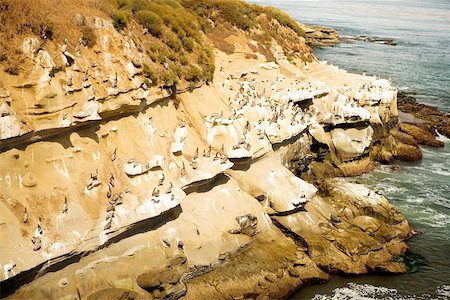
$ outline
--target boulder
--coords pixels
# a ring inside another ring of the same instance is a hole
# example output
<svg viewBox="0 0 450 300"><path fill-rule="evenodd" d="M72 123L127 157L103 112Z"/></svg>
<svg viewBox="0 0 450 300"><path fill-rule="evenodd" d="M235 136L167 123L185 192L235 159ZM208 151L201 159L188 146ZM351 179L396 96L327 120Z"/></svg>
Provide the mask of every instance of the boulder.
<svg viewBox="0 0 450 300"><path fill-rule="evenodd" d="M407 123L401 123L399 127L401 131L414 137L416 141L420 144L429 146L434 147L443 147L444 143L443 142L436 139L434 135L429 132L428 130L424 129L424 125L420 125L420 126Z"/></svg>
<svg viewBox="0 0 450 300"><path fill-rule="evenodd" d="M417 147L411 145L405 144L401 142L397 144L395 158L402 161L416 161L421 160L423 155L422 154L421 150Z"/></svg>

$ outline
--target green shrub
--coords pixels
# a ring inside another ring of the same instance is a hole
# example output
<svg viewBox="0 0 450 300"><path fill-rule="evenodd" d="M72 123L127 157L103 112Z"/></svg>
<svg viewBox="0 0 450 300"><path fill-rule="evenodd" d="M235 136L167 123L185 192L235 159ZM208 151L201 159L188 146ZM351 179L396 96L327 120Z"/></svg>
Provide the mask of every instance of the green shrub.
<svg viewBox="0 0 450 300"><path fill-rule="evenodd" d="M156 85L158 81L158 72L154 69L152 69L149 65L144 63L143 66L143 74L145 77L150 79L154 85Z"/></svg>
<svg viewBox="0 0 450 300"><path fill-rule="evenodd" d="M163 20L155 13L151 11L147 10L143 10L136 13L136 18L139 23L143 26L148 29L149 33L156 37L160 37L162 33L163 27Z"/></svg>
<svg viewBox="0 0 450 300"><path fill-rule="evenodd" d="M84 26L82 29L82 38L84 42L84 43L87 47L91 48L96 44L96 40L97 38L95 32L92 28L88 26Z"/></svg>
<svg viewBox="0 0 450 300"><path fill-rule="evenodd" d="M164 85L165 86L172 86L177 84L179 80L179 79L175 73L171 70L163 70L160 77L162 82Z"/></svg>
<svg viewBox="0 0 450 300"><path fill-rule="evenodd" d="M148 2L148 0L130 0L125 6L129 9L130 9L132 13L136 13L142 10L145 10L147 6Z"/></svg>
<svg viewBox="0 0 450 300"><path fill-rule="evenodd" d="M172 61L174 62L177 61L178 56L177 53L173 52L174 51L169 51L167 54L167 58Z"/></svg>
<svg viewBox="0 0 450 300"><path fill-rule="evenodd" d="M117 10L111 13L111 17L113 20L113 24L116 29L120 30L126 27L128 23L130 15L125 11L121 10Z"/></svg>
<svg viewBox="0 0 450 300"><path fill-rule="evenodd" d="M264 8L264 12L269 18L273 18L277 20L281 25L288 27L295 31L299 36L304 37L305 33L301 28L296 21L291 18L290 16L279 9L270 6Z"/></svg>
<svg viewBox="0 0 450 300"><path fill-rule="evenodd" d="M192 81L197 82L201 79L203 74L201 69L194 65L190 67L186 75L185 74L185 79L188 81Z"/></svg>
<svg viewBox="0 0 450 300"><path fill-rule="evenodd" d="M188 65L189 62L188 59L187 55L185 53L181 53L180 56L180 63L184 66Z"/></svg>
<svg viewBox="0 0 450 300"><path fill-rule="evenodd" d="M194 39L189 37L186 37L182 39L182 43L185 49L189 51L193 51L195 44L195 43Z"/></svg>
<svg viewBox="0 0 450 300"><path fill-rule="evenodd" d="M180 51L183 46L181 42L176 34L172 32L167 32L164 39L165 43L173 50L178 52L179 51Z"/></svg>

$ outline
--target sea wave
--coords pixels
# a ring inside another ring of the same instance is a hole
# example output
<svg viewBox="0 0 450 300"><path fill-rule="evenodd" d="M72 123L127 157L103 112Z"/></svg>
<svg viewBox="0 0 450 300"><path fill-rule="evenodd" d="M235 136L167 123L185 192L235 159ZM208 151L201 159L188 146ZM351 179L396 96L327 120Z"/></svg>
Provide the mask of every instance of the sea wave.
<svg viewBox="0 0 450 300"><path fill-rule="evenodd" d="M450 285L441 285L436 288L436 295L425 294L419 295L400 295L396 289L376 286L368 284L358 284L350 282L346 287L341 287L337 288L333 291L331 296L327 295L317 294L311 299L316 300L354 300L352 299L365 300L379 299L388 300L431 300L437 300L450 299Z"/></svg>

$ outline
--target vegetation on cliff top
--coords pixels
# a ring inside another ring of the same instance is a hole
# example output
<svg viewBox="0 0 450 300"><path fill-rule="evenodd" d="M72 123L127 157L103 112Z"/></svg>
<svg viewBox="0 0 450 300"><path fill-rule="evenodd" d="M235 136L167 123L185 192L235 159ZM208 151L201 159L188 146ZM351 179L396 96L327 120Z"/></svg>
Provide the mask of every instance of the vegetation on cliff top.
<svg viewBox="0 0 450 300"><path fill-rule="evenodd" d="M149 58L148 63L144 64L144 75L155 84L172 85L184 80L193 83L212 80L215 67L212 47L210 41L220 50L230 53L234 51L234 46L224 40L232 34L242 33L257 41L258 45L253 45L254 51L263 53L270 60L276 60L271 51L272 39L276 40L283 48L287 56L301 58L309 51L302 42L304 33L297 23L285 13L273 7L263 7L238 0L110 0L106 1L90 0L73 2L69 0L24 0L19 2L14 0L0 0L0 60L6 72L15 75L19 73L26 59L19 49L23 38L30 35L47 39L46 50L55 53L66 37L69 41L69 45L75 45L81 37L86 47L94 47L97 39L95 32L86 21L88 17L98 16L106 18L110 17L117 31L132 32L136 43L142 46Z"/></svg>

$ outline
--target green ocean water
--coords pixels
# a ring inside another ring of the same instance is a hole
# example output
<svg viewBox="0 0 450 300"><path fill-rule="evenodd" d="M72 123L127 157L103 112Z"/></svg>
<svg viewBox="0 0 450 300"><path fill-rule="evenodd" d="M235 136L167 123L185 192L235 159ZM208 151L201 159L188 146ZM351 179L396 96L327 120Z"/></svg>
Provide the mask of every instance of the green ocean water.
<svg viewBox="0 0 450 300"><path fill-rule="evenodd" d="M392 79L393 83L400 89L417 92L418 101L436 106L445 112L450 112L450 0L390 0L376 1L360 0L286 1L254 0L250 2L266 5L273 5L285 11L300 22L329 26L338 30L341 35L367 35L394 38L397 42L397 46L391 46L366 42L343 43L338 46L314 49L316 56L351 72L373 74ZM392 203L401 209L413 226L424 233L412 239L408 243L419 268L418 272L411 274L382 276L372 275L357 277L334 276L330 282L324 285L318 285L302 289L291 299L450 299L450 141L442 137L445 144L444 148L421 147L425 158L419 163L398 163L399 170L393 166L377 166L375 172L347 180L356 180L384 193Z"/></svg>

